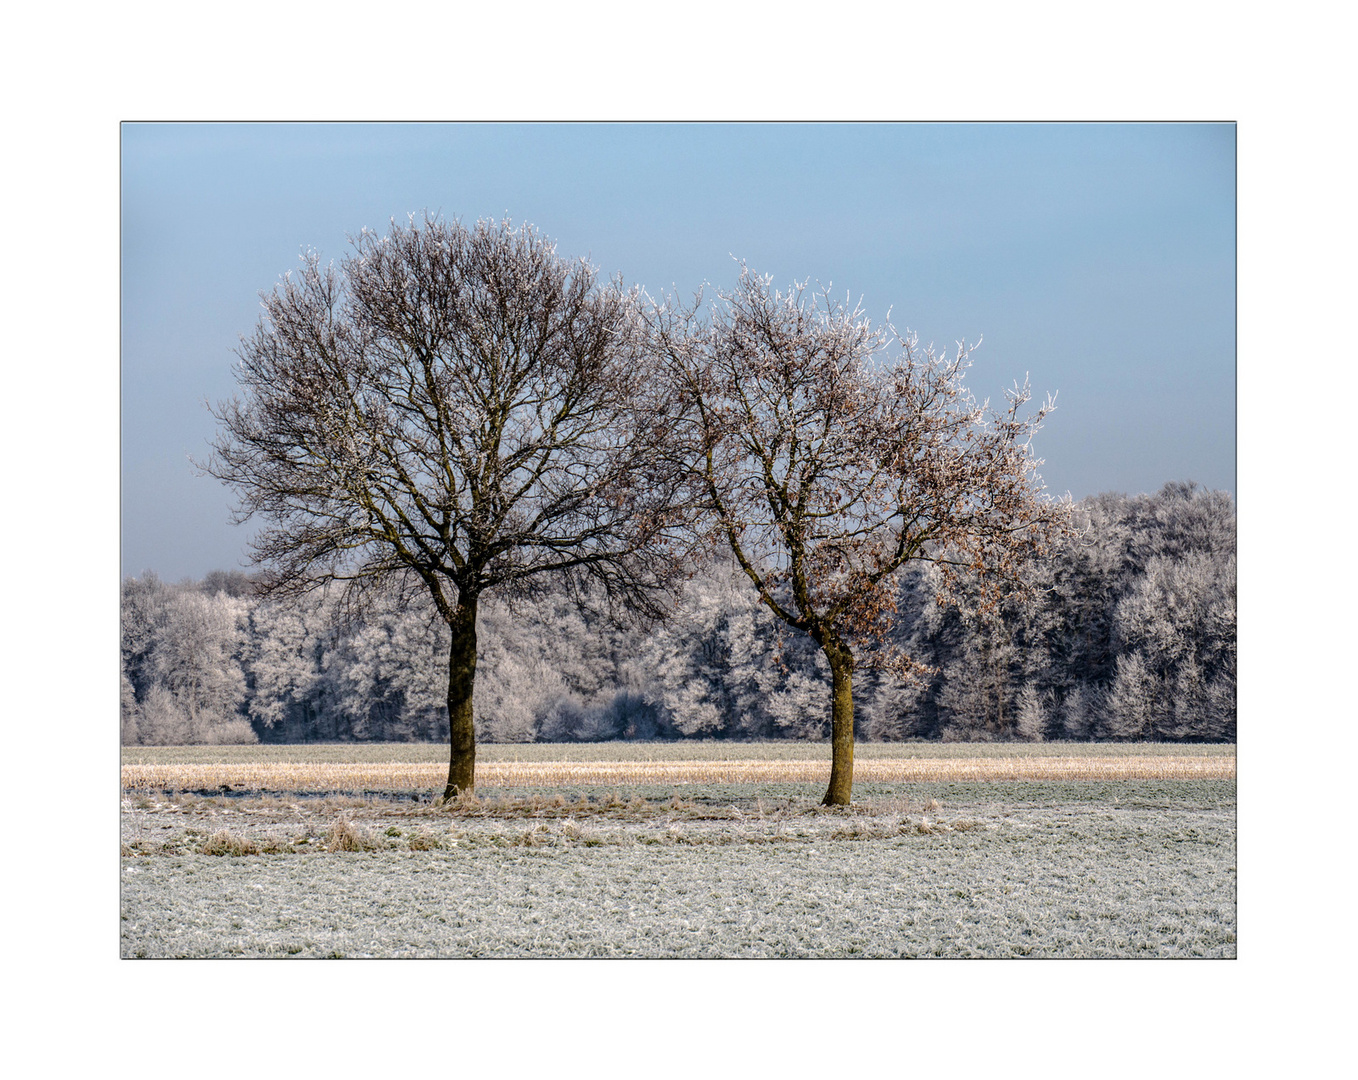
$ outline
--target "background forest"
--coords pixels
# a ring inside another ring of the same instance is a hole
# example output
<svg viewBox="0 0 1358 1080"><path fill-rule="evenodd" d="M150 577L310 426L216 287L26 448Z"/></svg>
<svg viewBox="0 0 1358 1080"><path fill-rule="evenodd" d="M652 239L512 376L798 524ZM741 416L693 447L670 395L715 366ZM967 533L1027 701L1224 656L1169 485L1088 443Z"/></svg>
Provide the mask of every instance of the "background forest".
<svg viewBox="0 0 1358 1080"><path fill-rule="evenodd" d="M1236 733L1236 513L1231 495L1174 482L1153 495L1099 495L1075 504L1077 535L1029 571L1039 586L1029 601L986 615L965 597L957 607L936 603L937 573L930 567L902 574L894 643L933 672L915 685L863 668L855 676L856 736L865 739L1234 741ZM121 736L124 744L350 741L438 741L447 740L447 626L417 604L393 599L355 618L328 594L287 601L257 598L247 574L218 571L200 580L168 585L151 572L122 581ZM596 609L551 586L511 605L488 598L481 606L475 709L478 742L513 742L627 739L823 739L828 735L830 682L823 655L813 642L782 627L728 561L717 559L695 571L665 622L650 626Z"/></svg>

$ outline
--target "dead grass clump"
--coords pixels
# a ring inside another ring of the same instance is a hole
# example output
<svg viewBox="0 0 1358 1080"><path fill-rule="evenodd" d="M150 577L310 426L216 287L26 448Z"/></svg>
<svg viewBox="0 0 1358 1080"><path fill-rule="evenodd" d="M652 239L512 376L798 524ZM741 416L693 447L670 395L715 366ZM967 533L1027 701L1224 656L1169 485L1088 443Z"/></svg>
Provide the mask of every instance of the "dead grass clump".
<svg viewBox="0 0 1358 1080"><path fill-rule="evenodd" d="M512 803L514 810L524 815L537 816L557 810L565 807L565 799L559 793L551 797L544 794L533 794L526 797L522 797Z"/></svg>
<svg viewBox="0 0 1358 1080"><path fill-rule="evenodd" d="M330 852L359 852L376 850L376 845L366 830L356 827L348 818L341 818L332 825L326 836L326 850Z"/></svg>
<svg viewBox="0 0 1358 1080"><path fill-rule="evenodd" d="M475 813L484 810L482 801L472 792L462 792L450 799L439 798L434 801L434 807L439 810L452 813Z"/></svg>
<svg viewBox="0 0 1358 1080"><path fill-rule="evenodd" d="M589 847L600 846L605 843L605 836L594 829L583 827L573 820L568 818L560 826L560 836L563 840ZM545 841L547 837L541 837Z"/></svg>
<svg viewBox="0 0 1358 1080"><path fill-rule="evenodd" d="M871 824L860 821L855 821L844 827L837 829L830 834L830 840L847 840L854 841L878 838L882 835L880 830L876 828Z"/></svg>
<svg viewBox="0 0 1358 1080"><path fill-rule="evenodd" d="M216 856L238 856L257 855L261 853L260 845L248 838L236 836L224 829L215 833L203 843L199 850L201 854Z"/></svg>
<svg viewBox="0 0 1358 1080"><path fill-rule="evenodd" d="M437 838L421 830L411 833L407 839L408 848L413 851L423 851L436 850L441 846Z"/></svg>

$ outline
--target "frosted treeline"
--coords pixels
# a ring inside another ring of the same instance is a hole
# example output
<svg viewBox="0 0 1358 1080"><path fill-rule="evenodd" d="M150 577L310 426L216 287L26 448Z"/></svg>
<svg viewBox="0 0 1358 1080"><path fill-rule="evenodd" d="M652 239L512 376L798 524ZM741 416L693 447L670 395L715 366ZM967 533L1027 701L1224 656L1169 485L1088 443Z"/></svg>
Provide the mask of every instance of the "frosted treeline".
<svg viewBox="0 0 1358 1080"><path fill-rule="evenodd" d="M1040 587L1028 602L985 614L973 603L939 606L933 569L903 574L895 644L934 670L914 685L860 667L854 685L857 736L869 740L1235 740L1236 665L1236 514L1230 495L1172 483L1153 495L1091 497L1074 507L1078 535L1030 570ZM287 602L259 599L244 574L216 572L201 581L168 585L150 573L122 582L122 737L124 744L446 740L447 627L418 606L392 601L355 618L322 593ZM759 606L744 576L721 558L696 569L665 622L646 626L551 591L512 604L482 600L475 705L477 740L493 742L699 738L820 739L828 735L830 679L821 651Z"/></svg>

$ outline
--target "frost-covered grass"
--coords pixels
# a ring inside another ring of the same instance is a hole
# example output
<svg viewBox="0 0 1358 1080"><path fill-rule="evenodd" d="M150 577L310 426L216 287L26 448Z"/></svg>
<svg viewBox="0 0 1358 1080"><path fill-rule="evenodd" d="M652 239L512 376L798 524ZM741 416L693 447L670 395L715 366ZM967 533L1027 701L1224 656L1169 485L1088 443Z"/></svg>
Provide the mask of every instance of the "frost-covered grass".
<svg viewBox="0 0 1358 1080"><path fill-rule="evenodd" d="M829 742L784 741L760 742L719 741L477 744L478 762L750 761L831 760ZM447 743L337 743L333 744L122 747L122 764L173 764L278 762L333 763L447 763ZM1044 743L1015 743L857 742L855 760L915 759L1167 756L1235 757L1235 744L1050 742Z"/></svg>
<svg viewBox="0 0 1358 1080"><path fill-rule="evenodd" d="M129 793L123 804L122 955L129 956L1235 956L1235 782L1151 780L860 785L852 808L819 808L820 785L719 785L681 790L507 789L449 808L364 797L226 799Z"/></svg>

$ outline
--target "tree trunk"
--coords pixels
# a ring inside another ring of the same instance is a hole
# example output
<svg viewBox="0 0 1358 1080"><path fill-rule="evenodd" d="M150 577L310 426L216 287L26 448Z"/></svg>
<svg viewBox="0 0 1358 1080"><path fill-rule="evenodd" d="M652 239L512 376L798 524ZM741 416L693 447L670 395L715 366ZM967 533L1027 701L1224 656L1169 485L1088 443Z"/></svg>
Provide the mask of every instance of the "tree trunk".
<svg viewBox="0 0 1358 1080"><path fill-rule="evenodd" d="M475 787L475 732L473 720L473 696L477 651L477 598L460 597L450 625L451 637L447 702L450 725L450 763L444 799L473 794Z"/></svg>
<svg viewBox="0 0 1358 1080"><path fill-rule="evenodd" d="M854 727L852 692L853 654L843 643L831 641L821 644L832 673L832 766L829 786L823 801L824 806L845 806L850 805L853 777Z"/></svg>

